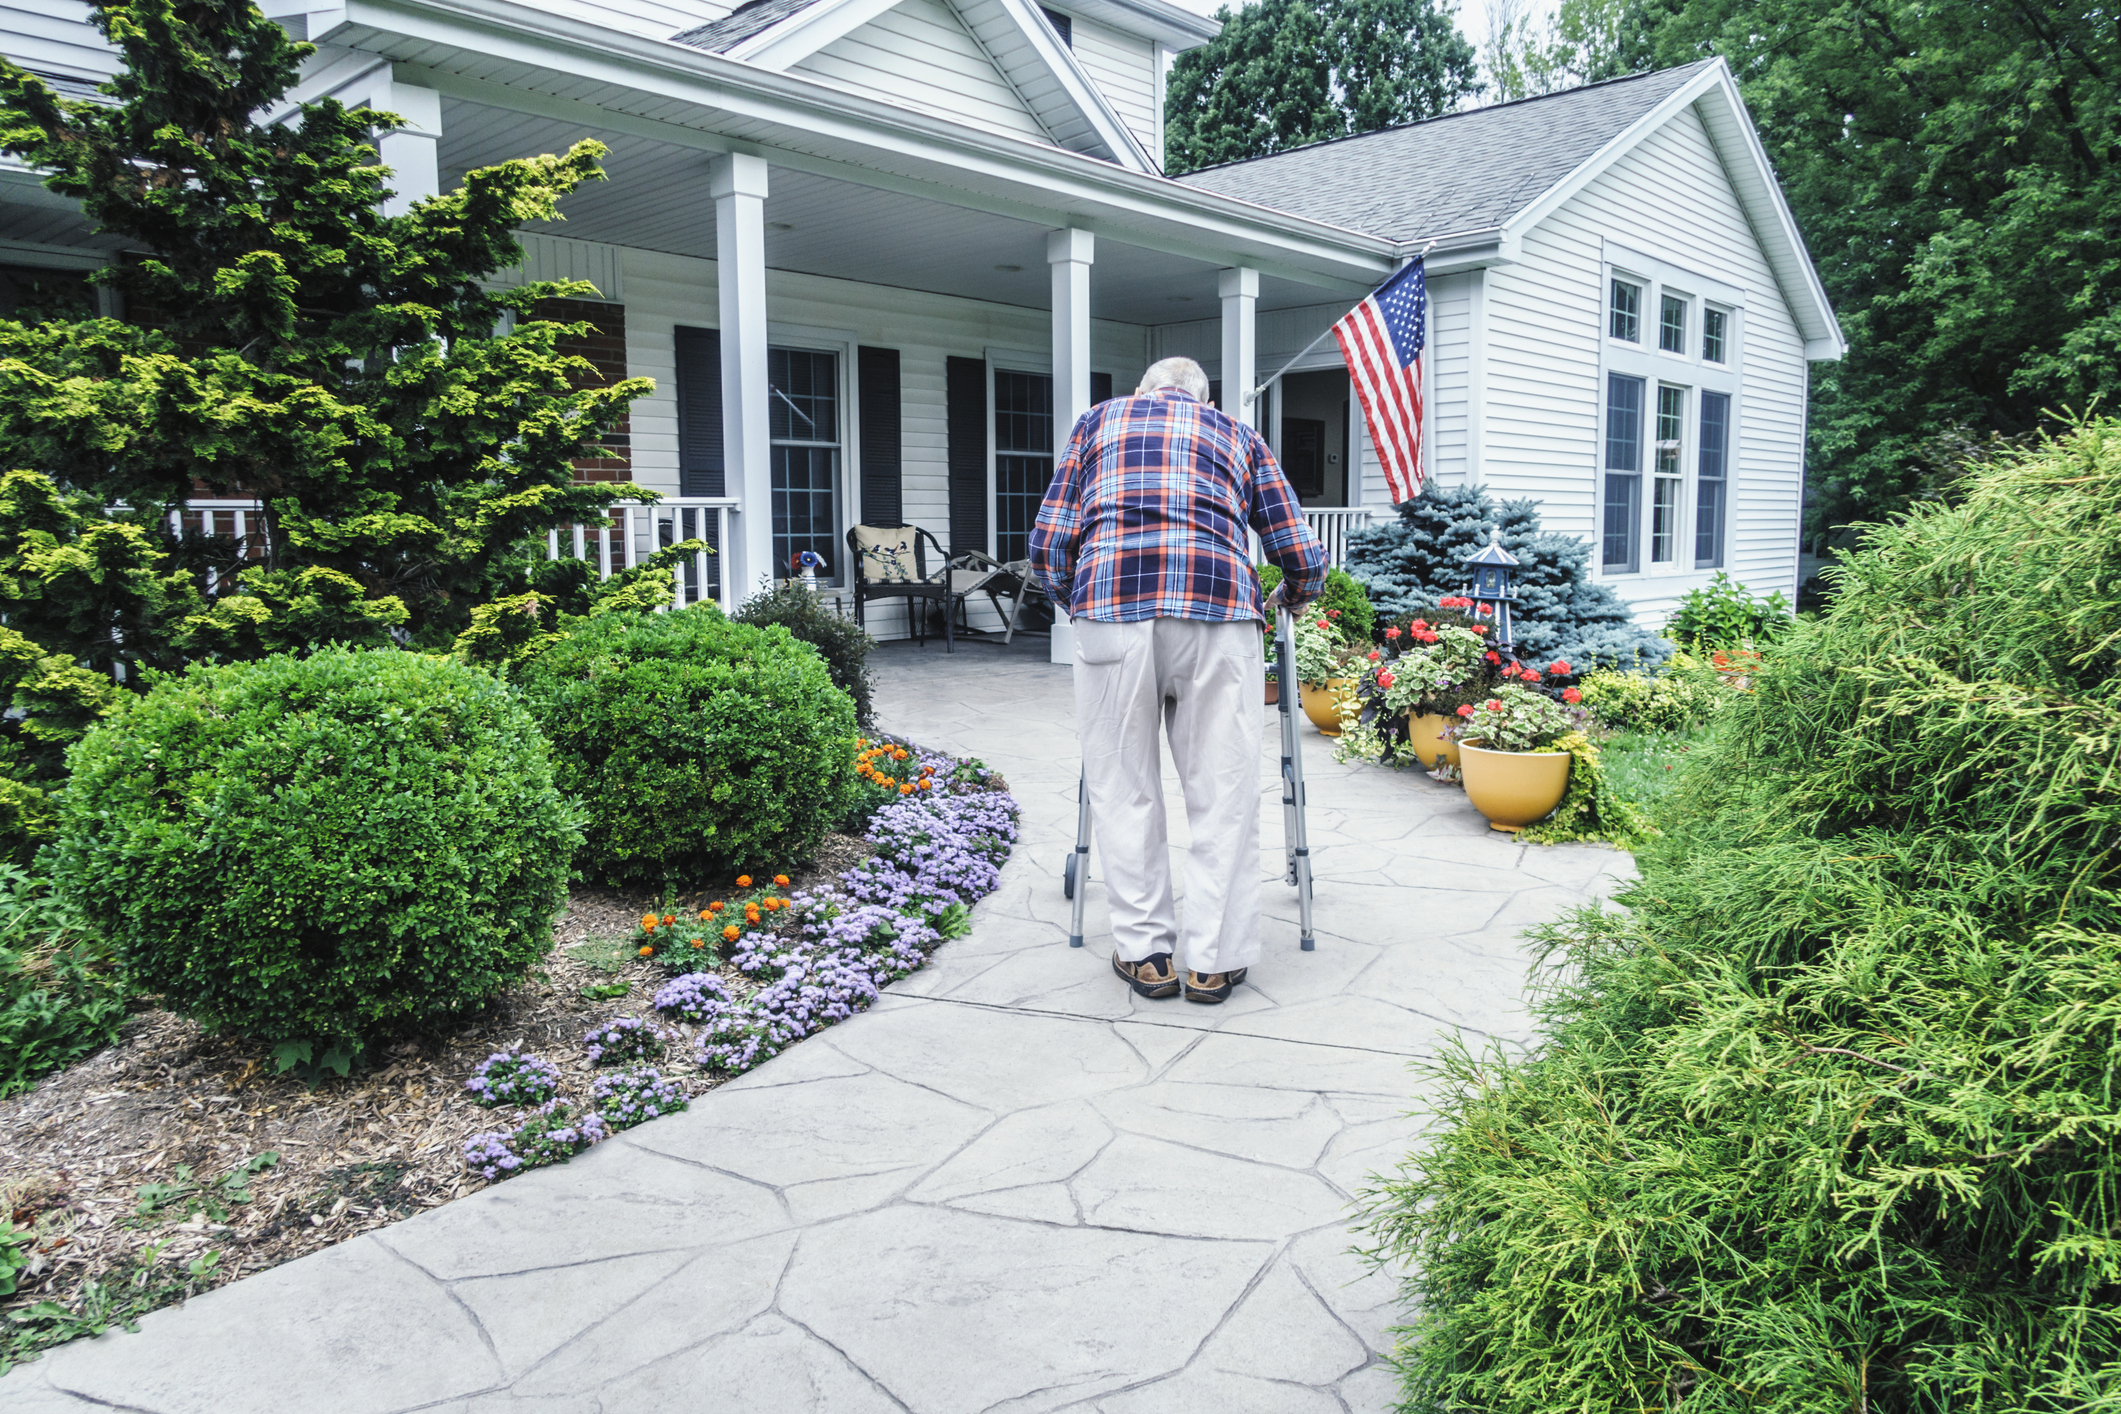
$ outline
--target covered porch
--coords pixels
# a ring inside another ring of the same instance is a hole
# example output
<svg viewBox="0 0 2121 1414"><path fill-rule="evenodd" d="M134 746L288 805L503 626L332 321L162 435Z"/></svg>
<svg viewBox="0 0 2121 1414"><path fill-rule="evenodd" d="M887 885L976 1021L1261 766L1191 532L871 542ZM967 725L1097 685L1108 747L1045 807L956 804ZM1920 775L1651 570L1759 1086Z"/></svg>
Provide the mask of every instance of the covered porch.
<svg viewBox="0 0 2121 1414"><path fill-rule="evenodd" d="M1036 508L1073 420L1102 397L1128 392L1154 359L1183 352L1203 362L1231 414L1261 428L1298 475L1307 509L1337 554L1365 507L1361 421L1330 339L1286 386L1252 403L1238 396L1324 329L1395 265L1391 244L1003 133L992 135L673 45L602 32L546 44L474 33L457 6L390 0L338 10L304 94L386 107L411 121L384 144L405 201L453 186L467 170L599 140L607 176L566 200L563 221L525 227L526 262L503 280L583 279L597 291L550 313L596 326L584 353L604 377L647 376L657 384L584 476L652 487L663 500L554 537L549 549L614 571L677 539L698 534L718 551L686 567L680 598L732 603L788 572L796 552L816 552L832 587L849 584L845 535L856 524L920 526L945 552L1022 559ZM892 638L907 630L902 607L872 606L871 631Z"/></svg>

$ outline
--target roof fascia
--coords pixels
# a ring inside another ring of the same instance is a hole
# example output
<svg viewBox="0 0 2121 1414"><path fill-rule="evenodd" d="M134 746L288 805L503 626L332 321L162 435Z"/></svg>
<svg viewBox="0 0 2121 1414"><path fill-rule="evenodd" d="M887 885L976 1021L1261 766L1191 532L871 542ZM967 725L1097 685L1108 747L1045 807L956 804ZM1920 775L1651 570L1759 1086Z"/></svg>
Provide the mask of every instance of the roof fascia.
<svg viewBox="0 0 2121 1414"><path fill-rule="evenodd" d="M1746 218L1763 247L1806 344L1808 360L1840 358L1846 346L1829 301L1725 60L1719 56L1698 74L1607 143L1505 223L1505 234L1519 240L1680 112L1700 101L1710 103L1739 138L1737 153L1730 152L1709 124L1711 141L1727 166L1736 158L1751 181L1734 180L1732 185ZM1798 274L1794 290L1783 271L1792 265Z"/></svg>
<svg viewBox="0 0 2121 1414"><path fill-rule="evenodd" d="M721 52L725 57L749 63L779 73L895 7L902 0L821 0Z"/></svg>
<svg viewBox="0 0 2121 1414"><path fill-rule="evenodd" d="M1059 81L1072 102L1084 114L1116 160L1138 173L1160 171L1106 98L1032 0L982 0L999 6L1015 23L1041 61ZM1018 81L1018 75L1010 75L1012 82Z"/></svg>
<svg viewBox="0 0 2121 1414"><path fill-rule="evenodd" d="M769 142L737 141L701 128L639 116L433 67L397 61L397 78L488 105L567 117L586 129L636 132L707 152L752 151L782 165L1022 219L1083 225L1119 240L1183 257L1255 263L1262 271L1302 282L1376 282L1395 268L1393 241L1122 167L1100 159L871 100L792 74L775 74L686 46L586 24L508 0L345 0L312 28L320 40L376 50L391 44L450 48L482 61L501 60L576 80L614 84L745 121L791 126L817 142L856 151L869 162L817 155ZM949 178L917 176L920 166L946 170Z"/></svg>
<svg viewBox="0 0 2121 1414"><path fill-rule="evenodd" d="M1064 7L1125 33L1156 42L1175 53L1201 46L1218 36L1222 27L1219 22L1163 0L1063 0Z"/></svg>

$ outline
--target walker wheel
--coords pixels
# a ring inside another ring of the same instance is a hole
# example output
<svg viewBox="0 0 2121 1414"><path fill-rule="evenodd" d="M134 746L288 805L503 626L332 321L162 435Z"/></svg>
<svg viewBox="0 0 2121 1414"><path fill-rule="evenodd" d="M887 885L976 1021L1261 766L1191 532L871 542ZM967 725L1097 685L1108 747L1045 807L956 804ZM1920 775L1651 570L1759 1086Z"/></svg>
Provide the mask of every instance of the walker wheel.
<svg viewBox="0 0 2121 1414"><path fill-rule="evenodd" d="M1067 858L1064 868L1064 897L1072 901L1076 892L1079 855L1072 852Z"/></svg>

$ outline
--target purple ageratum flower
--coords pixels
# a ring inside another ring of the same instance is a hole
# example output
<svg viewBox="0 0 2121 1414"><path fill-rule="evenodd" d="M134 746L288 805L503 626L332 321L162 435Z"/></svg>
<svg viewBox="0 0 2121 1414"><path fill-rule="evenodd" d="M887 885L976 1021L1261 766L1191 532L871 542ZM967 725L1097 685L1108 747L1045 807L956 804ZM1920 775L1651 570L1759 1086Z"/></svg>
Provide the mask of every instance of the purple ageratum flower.
<svg viewBox="0 0 2121 1414"><path fill-rule="evenodd" d="M510 1176L522 1167L522 1161L510 1146L511 1135L504 1133L494 1132L474 1135L462 1146L467 1167L480 1176L490 1181Z"/></svg>
<svg viewBox="0 0 2121 1414"><path fill-rule="evenodd" d="M656 992L652 1002L654 1010L663 1016L695 1024L706 1022L735 1004L725 983L716 974L695 972L675 978Z"/></svg>
<svg viewBox="0 0 2121 1414"><path fill-rule="evenodd" d="M663 1052L664 1044L657 1032L646 1023L634 1017L621 1016L595 1028L584 1036L588 1057L593 1065L616 1064L657 1059Z"/></svg>
<svg viewBox="0 0 2121 1414"><path fill-rule="evenodd" d="M560 1076L556 1066L534 1055L524 1055L515 1047L489 1056L466 1082L466 1088L475 1103L488 1107L503 1105L536 1105L550 1100L558 1092Z"/></svg>
<svg viewBox="0 0 2121 1414"><path fill-rule="evenodd" d="M488 1133L473 1136L463 1147L467 1166L489 1181L506 1178L530 1168L563 1162L582 1150L611 1136L611 1128L601 1115L592 1113L576 1118L562 1101L550 1100L539 1106L531 1118L511 1133Z"/></svg>
<svg viewBox="0 0 2121 1414"><path fill-rule="evenodd" d="M598 1076L592 1085L599 1112L613 1133L689 1107L682 1084L664 1078L655 1067L638 1066Z"/></svg>

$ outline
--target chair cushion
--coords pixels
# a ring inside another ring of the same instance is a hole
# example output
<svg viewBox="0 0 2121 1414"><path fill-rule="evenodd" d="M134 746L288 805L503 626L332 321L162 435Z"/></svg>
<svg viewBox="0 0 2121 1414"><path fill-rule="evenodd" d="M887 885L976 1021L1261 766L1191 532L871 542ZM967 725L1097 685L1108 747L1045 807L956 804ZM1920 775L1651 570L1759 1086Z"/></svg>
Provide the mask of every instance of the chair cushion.
<svg viewBox="0 0 2121 1414"><path fill-rule="evenodd" d="M878 527L857 525L854 529L860 578L867 583L906 583L917 581L913 527Z"/></svg>

